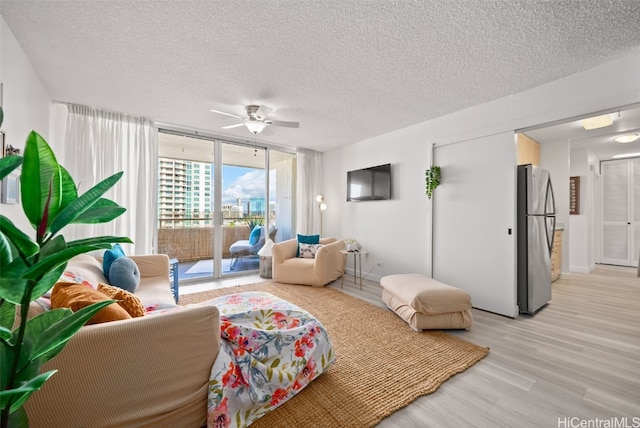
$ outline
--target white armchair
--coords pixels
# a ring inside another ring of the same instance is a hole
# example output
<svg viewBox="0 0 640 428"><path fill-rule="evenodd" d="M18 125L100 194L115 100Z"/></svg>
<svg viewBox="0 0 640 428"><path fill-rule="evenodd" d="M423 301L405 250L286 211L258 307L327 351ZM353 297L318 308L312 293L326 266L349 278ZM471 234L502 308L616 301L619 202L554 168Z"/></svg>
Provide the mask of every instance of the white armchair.
<svg viewBox="0 0 640 428"><path fill-rule="evenodd" d="M277 282L293 284L308 285L320 287L339 278L344 274L345 256L339 251L345 248L343 241L332 238L324 238L319 241L323 246L318 250L314 259L296 257L298 246L297 238L275 244L272 249L273 279Z"/></svg>

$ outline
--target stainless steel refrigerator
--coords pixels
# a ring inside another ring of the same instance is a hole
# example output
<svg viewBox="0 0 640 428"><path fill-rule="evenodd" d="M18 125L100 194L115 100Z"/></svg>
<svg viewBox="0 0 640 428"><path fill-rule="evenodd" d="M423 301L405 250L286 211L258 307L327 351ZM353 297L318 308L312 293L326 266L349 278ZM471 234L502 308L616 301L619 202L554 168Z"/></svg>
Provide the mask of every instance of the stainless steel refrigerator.
<svg viewBox="0 0 640 428"><path fill-rule="evenodd" d="M551 274L550 266L556 220L554 195L549 172L541 168L531 165L519 165L518 170L517 201L517 301L520 313L533 314L551 300L552 291Z"/></svg>

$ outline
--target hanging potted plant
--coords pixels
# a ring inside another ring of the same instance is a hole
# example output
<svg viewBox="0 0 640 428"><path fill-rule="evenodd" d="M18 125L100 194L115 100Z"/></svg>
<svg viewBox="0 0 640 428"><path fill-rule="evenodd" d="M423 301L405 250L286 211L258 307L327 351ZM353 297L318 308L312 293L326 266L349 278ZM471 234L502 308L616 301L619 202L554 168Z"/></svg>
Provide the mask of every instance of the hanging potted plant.
<svg viewBox="0 0 640 428"><path fill-rule="evenodd" d="M76 185L67 171L59 165L50 147L40 135L32 131L27 138L23 156L7 156L0 159L0 181L21 165L20 190L23 210L35 232L35 240L17 228L9 218L0 215L0 427L28 427L28 420L23 405L57 370L41 373L42 364L56 356L76 332L98 311L114 301L100 302L75 312L68 309L54 309L27 320L29 303L39 298L52 287L64 272L68 260L77 255L96 250L111 248L111 244L131 242L130 238L109 236L94 237L67 242L59 232L67 225L77 223L106 223L120 216L126 209L101 196L121 178L122 173L117 173L97 184L82 195L78 195ZM0 126L4 114L0 107Z"/></svg>
<svg viewBox="0 0 640 428"><path fill-rule="evenodd" d="M441 174L441 170L440 166L433 166L425 171L426 190L426 194L430 200L434 190L440 183Z"/></svg>

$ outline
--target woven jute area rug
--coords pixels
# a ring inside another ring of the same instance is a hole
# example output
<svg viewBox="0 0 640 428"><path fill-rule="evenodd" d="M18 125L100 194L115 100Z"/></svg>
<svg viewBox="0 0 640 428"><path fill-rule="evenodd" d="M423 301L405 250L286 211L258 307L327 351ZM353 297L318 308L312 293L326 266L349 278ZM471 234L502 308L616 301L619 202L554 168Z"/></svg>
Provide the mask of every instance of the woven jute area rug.
<svg viewBox="0 0 640 428"><path fill-rule="evenodd" d="M252 427L262 428L303 427L325 428L346 427L373 427L387 416L409 404L420 396L434 392L447 379L465 370L487 355L488 348L478 346L440 331L415 332L393 312L370 304L329 287L318 288L269 282L226 288L180 296L181 305L200 303L218 296L249 291L265 291L296 304L311 313L325 326L336 350L336 361L330 369L321 375L302 391L280 407L253 423Z"/></svg>

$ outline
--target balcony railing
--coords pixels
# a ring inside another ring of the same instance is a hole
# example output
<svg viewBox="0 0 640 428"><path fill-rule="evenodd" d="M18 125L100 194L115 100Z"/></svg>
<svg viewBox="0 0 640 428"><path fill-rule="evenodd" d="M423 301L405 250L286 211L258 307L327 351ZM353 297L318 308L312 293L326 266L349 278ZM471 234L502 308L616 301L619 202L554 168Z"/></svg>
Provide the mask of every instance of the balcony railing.
<svg viewBox="0 0 640 428"><path fill-rule="evenodd" d="M175 258L182 262L214 258L213 240L214 228L211 224L214 220L210 217L194 217L190 218L182 217L181 218L163 219L157 220L160 226L158 230L158 246L157 253L166 254L171 258ZM249 239L250 231L247 220L265 220L261 217L251 218L224 218L225 223L222 227L222 258L231 258L229 249L232 244L239 240Z"/></svg>

